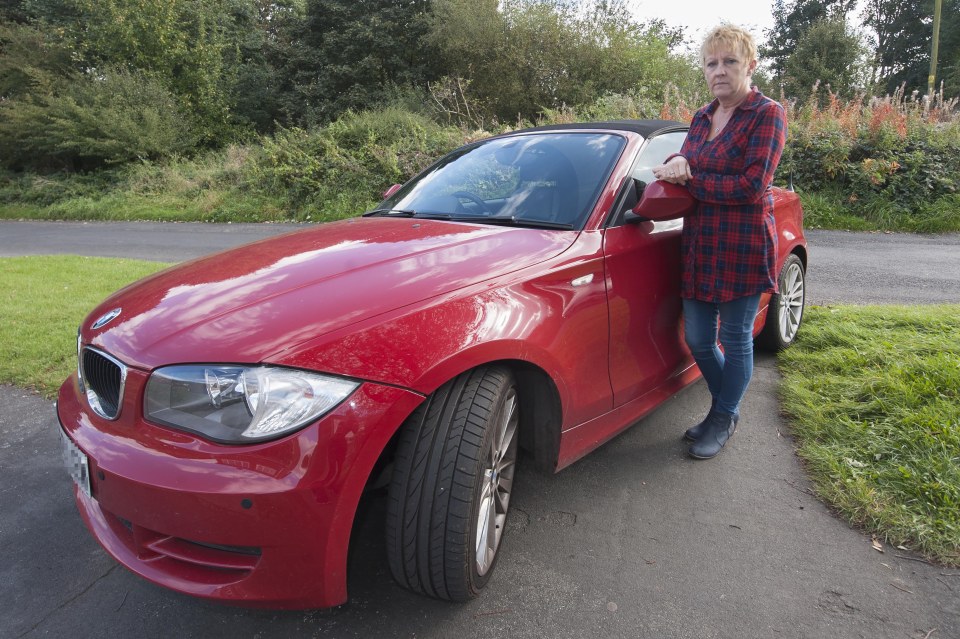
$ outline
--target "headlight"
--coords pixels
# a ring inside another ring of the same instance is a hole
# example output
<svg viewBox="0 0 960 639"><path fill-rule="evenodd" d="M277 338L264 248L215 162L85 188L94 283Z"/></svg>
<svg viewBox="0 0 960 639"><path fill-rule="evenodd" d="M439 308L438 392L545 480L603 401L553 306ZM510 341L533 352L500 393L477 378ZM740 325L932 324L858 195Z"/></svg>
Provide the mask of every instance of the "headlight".
<svg viewBox="0 0 960 639"><path fill-rule="evenodd" d="M272 367L250 367L226 365L186 365L161 368L152 373L146 387L144 412L147 419L174 428L189 431L221 443L252 443L282 436L311 423L346 399L360 385L355 381L298 370Z"/></svg>

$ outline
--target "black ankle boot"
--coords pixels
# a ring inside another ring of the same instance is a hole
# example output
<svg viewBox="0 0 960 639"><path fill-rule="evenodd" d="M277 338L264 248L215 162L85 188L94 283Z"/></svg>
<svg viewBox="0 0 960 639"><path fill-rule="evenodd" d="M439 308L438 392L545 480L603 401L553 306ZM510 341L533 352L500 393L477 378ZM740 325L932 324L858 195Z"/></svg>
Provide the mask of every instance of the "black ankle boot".
<svg viewBox="0 0 960 639"><path fill-rule="evenodd" d="M737 416L713 411L703 423L704 427L703 434L689 447L689 454L693 457L699 459L709 459L717 455L735 431L738 421Z"/></svg>
<svg viewBox="0 0 960 639"><path fill-rule="evenodd" d="M707 416L698 424L686 430L683 436L684 439L694 442L701 438L705 432L707 425L715 411L715 399Z"/></svg>
<svg viewBox="0 0 960 639"><path fill-rule="evenodd" d="M710 410L707 416L698 424L686 430L683 436L683 438L689 441L694 442L700 439L706 431L707 425L716 408L716 398L712 402ZM734 414L733 418L735 422L739 422L739 414Z"/></svg>

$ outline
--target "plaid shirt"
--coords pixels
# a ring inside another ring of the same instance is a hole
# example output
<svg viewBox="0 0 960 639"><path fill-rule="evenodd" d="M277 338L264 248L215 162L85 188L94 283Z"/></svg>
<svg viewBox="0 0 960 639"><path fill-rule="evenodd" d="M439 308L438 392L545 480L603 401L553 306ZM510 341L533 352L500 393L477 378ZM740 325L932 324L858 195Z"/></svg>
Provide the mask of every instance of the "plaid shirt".
<svg viewBox="0 0 960 639"><path fill-rule="evenodd" d="M700 202L697 210L685 219L682 237L683 272L681 294L684 298L719 303L763 292L776 292L777 241L771 185L785 143L786 129L785 112L780 104L764 96L754 88L744 102L738 106L724 130L712 141L708 141L712 116L718 106L717 100L700 109L694 116L687 136L680 151L689 163L692 178L686 182L689 192Z"/></svg>

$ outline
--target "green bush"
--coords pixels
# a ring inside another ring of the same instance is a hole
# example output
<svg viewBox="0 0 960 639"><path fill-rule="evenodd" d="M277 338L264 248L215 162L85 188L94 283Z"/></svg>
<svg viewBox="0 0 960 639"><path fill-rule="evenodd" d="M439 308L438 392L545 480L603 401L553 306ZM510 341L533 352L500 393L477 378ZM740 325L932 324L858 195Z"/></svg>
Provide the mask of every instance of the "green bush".
<svg viewBox="0 0 960 639"><path fill-rule="evenodd" d="M780 183L791 176L796 187L808 194L817 193L833 200L829 207L819 206L820 211L832 210L820 220L862 218L868 227L907 230L960 230L960 211L945 214L943 203L960 193L960 120L953 111L954 105L941 105L935 108L893 97L862 104L859 99L841 103L834 96L831 105L822 110L813 105L789 113L789 137L778 175Z"/></svg>
<svg viewBox="0 0 960 639"><path fill-rule="evenodd" d="M45 175L30 173L18 173L8 172L0 175L0 204L24 204L45 207L58 202L78 197L90 197L113 189L117 186L118 178L116 171L100 171L89 173L79 174L57 173Z"/></svg>
<svg viewBox="0 0 960 639"><path fill-rule="evenodd" d="M465 135L458 129L441 127L423 116L392 108L376 112L348 113L327 127L310 130L296 128L279 130L275 136L264 138L261 154L252 170L256 180L267 191L283 197L289 205L291 216L315 219L334 219L357 214L374 204L385 189L394 183L403 182L427 166L439 156L462 143Z"/></svg>
<svg viewBox="0 0 960 639"><path fill-rule="evenodd" d="M0 158L8 168L46 168L89 169L129 162L133 160L163 158L193 148L195 140L190 124L169 92L156 80L145 74L117 69L108 69L76 76L66 81L51 95L36 95L0 102Z"/></svg>
<svg viewBox="0 0 960 639"><path fill-rule="evenodd" d="M279 129L275 135L188 157L172 156L137 161L88 173L64 172L43 175L9 172L0 175L0 218L32 217L47 219L133 219L227 221L330 220L356 215L374 205L389 185L404 182L446 152L466 142L496 133L439 125L426 116L398 107L346 115L324 127ZM960 121L923 119L909 112L871 108L852 102L823 111L789 112L790 134L777 180L784 184L790 174L802 197L807 228L933 232L960 231ZM689 119L692 99L673 91L677 104L660 106L660 114L650 113L656 103L640 91L627 94L609 94L584 107L548 110L542 123L652 116Z"/></svg>

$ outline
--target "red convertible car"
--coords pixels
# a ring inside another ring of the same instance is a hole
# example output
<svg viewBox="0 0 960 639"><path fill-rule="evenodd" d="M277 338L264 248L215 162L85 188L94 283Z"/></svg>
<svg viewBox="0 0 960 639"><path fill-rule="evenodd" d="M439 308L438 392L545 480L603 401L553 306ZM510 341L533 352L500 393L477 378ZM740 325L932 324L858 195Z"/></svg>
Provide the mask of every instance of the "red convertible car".
<svg viewBox="0 0 960 639"><path fill-rule="evenodd" d="M325 607L345 603L348 545L358 503L366 487L389 485L385 540L392 574L401 585L434 597L463 601L476 595L490 579L500 548L518 462L557 472L629 427L700 376L682 338L679 247L682 217L695 209L684 188L653 181L651 169L681 146L687 127L670 121L623 121L542 127L500 135L453 151L404 185L390 188L379 207L359 217L317 226L181 264L131 285L102 302L79 327L77 371L61 387L56 408L80 514L99 543L124 566L158 584L200 597L277 608ZM801 323L807 255L798 196L775 188L781 292L763 299L755 322L758 339L777 349L791 344Z"/></svg>

